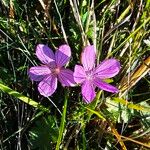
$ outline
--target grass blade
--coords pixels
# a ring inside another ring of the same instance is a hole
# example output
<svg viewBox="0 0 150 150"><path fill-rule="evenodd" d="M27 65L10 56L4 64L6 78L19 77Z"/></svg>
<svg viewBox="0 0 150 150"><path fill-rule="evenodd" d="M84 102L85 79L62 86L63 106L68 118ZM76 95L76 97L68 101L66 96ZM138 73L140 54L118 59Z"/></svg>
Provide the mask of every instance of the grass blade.
<svg viewBox="0 0 150 150"><path fill-rule="evenodd" d="M67 105L68 97L66 93L65 98L63 109L63 112L60 125L59 134L56 146L55 150L59 150L61 142L63 135L65 125L66 119Z"/></svg>
<svg viewBox="0 0 150 150"><path fill-rule="evenodd" d="M133 104L121 98L113 98L113 101L119 103L120 103L126 106L131 109L134 109L147 112L150 112L150 108L139 105L135 104Z"/></svg>
<svg viewBox="0 0 150 150"><path fill-rule="evenodd" d="M1 83L0 84L0 90L1 90L6 93L7 93L12 96L14 96L14 97L19 99L20 100L30 105L43 111L49 112L49 110L50 109L46 108L35 101L28 97L27 97L16 91Z"/></svg>

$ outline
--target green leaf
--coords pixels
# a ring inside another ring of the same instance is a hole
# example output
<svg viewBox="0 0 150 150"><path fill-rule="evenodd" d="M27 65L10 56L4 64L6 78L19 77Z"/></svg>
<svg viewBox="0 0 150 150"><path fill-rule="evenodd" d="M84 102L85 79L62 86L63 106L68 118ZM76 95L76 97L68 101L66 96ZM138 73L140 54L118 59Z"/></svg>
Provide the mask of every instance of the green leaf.
<svg viewBox="0 0 150 150"><path fill-rule="evenodd" d="M128 108L133 109L139 110L142 111L150 112L150 108L149 107L145 107L138 104L134 104L125 100L121 98L119 98L113 97L112 100L117 103L121 103L122 105L126 105Z"/></svg>
<svg viewBox="0 0 150 150"><path fill-rule="evenodd" d="M30 98L25 96L18 92L14 90L13 90L7 86L1 83L0 84L0 90L2 90L4 92L9 94L10 95L15 97L16 98L17 98L22 101L30 105L43 111L49 112L49 110L50 109L46 108L35 101Z"/></svg>
<svg viewBox="0 0 150 150"><path fill-rule="evenodd" d="M65 94L65 99L63 108L63 112L60 125L59 131L59 135L57 141L56 147L55 150L59 150L61 142L62 139L65 126L66 118L67 108L68 96L69 95Z"/></svg>
<svg viewBox="0 0 150 150"><path fill-rule="evenodd" d="M45 117L41 117L40 119L36 121L34 126L33 127L29 132L30 139L31 145L31 149L35 149L46 150L52 149L53 147L52 143L56 143L58 135L58 129L56 125L56 119L52 116L48 115L50 116Z"/></svg>
<svg viewBox="0 0 150 150"><path fill-rule="evenodd" d="M85 107L87 110L96 115L101 119L105 121L106 120L104 116L99 112L94 110L87 107Z"/></svg>

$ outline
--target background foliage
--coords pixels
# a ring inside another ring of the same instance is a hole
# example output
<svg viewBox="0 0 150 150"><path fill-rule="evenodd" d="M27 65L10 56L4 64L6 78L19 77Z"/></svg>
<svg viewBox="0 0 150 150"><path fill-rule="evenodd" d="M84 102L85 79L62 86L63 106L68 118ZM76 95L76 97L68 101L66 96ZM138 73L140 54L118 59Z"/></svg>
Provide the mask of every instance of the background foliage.
<svg viewBox="0 0 150 150"><path fill-rule="evenodd" d="M38 149L42 150L51 149L143 149L150 149L150 108L149 104L150 96L150 76L149 72L150 60L150 0L130 0L126 1L114 0L102 0L98 1L90 0L37 0L31 1L7 0L1 0L0 5L0 85L0 149L4 150L15 149ZM72 58L69 67L73 69L74 64L80 63L80 55L84 46L90 43L95 45L97 49L98 63L104 59L113 57L119 60L122 66L120 73L112 80L106 81L115 84L120 90L119 95L113 95L109 93L101 91L97 91L97 96L94 102L88 105L83 102L80 92L80 87L70 88L62 88L60 84L55 94L49 98L45 98L38 93L37 88L37 83L32 83L28 77L28 69L32 66L40 63L35 56L35 48L38 43L48 44L54 51L60 45L64 43L68 43L72 50Z"/></svg>

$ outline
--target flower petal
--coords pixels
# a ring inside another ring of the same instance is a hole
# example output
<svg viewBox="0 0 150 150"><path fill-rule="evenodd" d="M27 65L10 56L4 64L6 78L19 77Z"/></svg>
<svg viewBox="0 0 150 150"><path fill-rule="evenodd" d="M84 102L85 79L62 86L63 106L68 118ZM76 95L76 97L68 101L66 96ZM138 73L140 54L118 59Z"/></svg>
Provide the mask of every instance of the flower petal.
<svg viewBox="0 0 150 150"><path fill-rule="evenodd" d="M73 71L72 71L68 69L61 69L60 73L58 74L58 78L62 85L63 86L74 86L75 84L75 82L73 76Z"/></svg>
<svg viewBox="0 0 150 150"><path fill-rule="evenodd" d="M89 71L90 70L94 67L95 63L95 59L96 55L95 53L94 46L92 45L88 46L85 47L81 56L81 61L85 70L85 71Z"/></svg>
<svg viewBox="0 0 150 150"><path fill-rule="evenodd" d="M103 90L114 93L118 93L119 91L117 88L105 82L98 78L95 78L93 82L96 86Z"/></svg>
<svg viewBox="0 0 150 150"><path fill-rule="evenodd" d="M43 44L38 44L36 48L36 55L40 61L44 64L48 64L53 63L51 64L55 63L55 57L53 51L47 46Z"/></svg>
<svg viewBox="0 0 150 150"><path fill-rule="evenodd" d="M45 79L45 76L49 75L51 73L50 69L46 66L34 66L36 67L32 67L30 68L28 73L31 80L37 81L41 81L44 77Z"/></svg>
<svg viewBox="0 0 150 150"><path fill-rule="evenodd" d="M55 58L57 66L60 67L64 66L70 59L71 55L71 50L69 46L65 44L63 45L61 45L58 49L55 54Z"/></svg>
<svg viewBox="0 0 150 150"><path fill-rule="evenodd" d="M89 103L93 101L96 95L95 92L95 88L93 84L94 83L88 82L90 81L85 81L82 85L81 90L82 88L82 92L83 98L87 104L88 103Z"/></svg>
<svg viewBox="0 0 150 150"><path fill-rule="evenodd" d="M73 74L75 82L77 83L81 83L85 81L86 77L86 75L85 71L83 67L79 65L75 65L74 74Z"/></svg>
<svg viewBox="0 0 150 150"><path fill-rule="evenodd" d="M39 83L38 87L38 91L40 92L40 94L46 97L51 96L55 91L57 87L57 78L54 76L49 76L45 78Z"/></svg>
<svg viewBox="0 0 150 150"><path fill-rule="evenodd" d="M102 79L109 78L113 77L119 73L120 69L120 63L115 59L109 59L105 60L96 67L94 74L98 77Z"/></svg>

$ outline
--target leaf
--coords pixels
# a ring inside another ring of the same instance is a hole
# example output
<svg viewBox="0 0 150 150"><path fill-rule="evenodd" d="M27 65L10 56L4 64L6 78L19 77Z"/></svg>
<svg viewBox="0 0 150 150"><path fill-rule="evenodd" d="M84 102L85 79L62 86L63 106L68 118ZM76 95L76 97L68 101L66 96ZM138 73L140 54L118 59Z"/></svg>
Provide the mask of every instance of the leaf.
<svg viewBox="0 0 150 150"><path fill-rule="evenodd" d="M96 115L101 119L105 121L106 120L104 116L99 112L94 110L87 107L85 107L87 110Z"/></svg>
<svg viewBox="0 0 150 150"><path fill-rule="evenodd" d="M43 111L49 112L49 110L50 109L46 108L35 101L30 98L25 96L18 92L13 90L7 86L1 83L0 84L0 90L1 90L6 93L7 93L12 96L15 96L13 97L17 98L22 101L30 105Z"/></svg>
<svg viewBox="0 0 150 150"><path fill-rule="evenodd" d="M68 96L66 93L65 98L63 109L63 112L60 125L59 132L59 133L56 146L55 150L59 150L62 138L63 138L63 134L65 126L66 120L67 106L68 100Z"/></svg>
<svg viewBox="0 0 150 150"><path fill-rule="evenodd" d="M111 78L107 79L104 79L104 81L108 83L112 83L114 80Z"/></svg>
<svg viewBox="0 0 150 150"><path fill-rule="evenodd" d="M140 105L131 103L126 100L125 100L121 98L118 98L114 97L111 99L115 102L120 103L127 106L128 108L133 109L139 110L142 111L150 112L150 108L149 107L145 107Z"/></svg>
<svg viewBox="0 0 150 150"><path fill-rule="evenodd" d="M48 149L52 149L53 147L52 143L56 143L58 135L58 129L56 125L56 119L52 116L48 115L50 116L45 117L41 117L40 119L36 121L34 126L33 127L29 132L30 139L31 145L31 149L38 149L43 150Z"/></svg>
<svg viewBox="0 0 150 150"><path fill-rule="evenodd" d="M108 108L107 109L112 116L113 116L113 120L114 120L119 123L123 122L122 121L123 119L124 123L130 122L129 121L134 112L133 109L128 108L126 105L120 105L120 103L116 103L115 101L108 97L107 99L106 97L106 104Z"/></svg>

